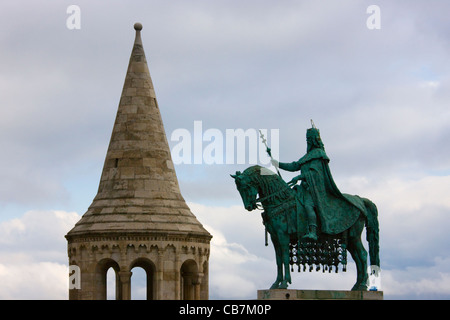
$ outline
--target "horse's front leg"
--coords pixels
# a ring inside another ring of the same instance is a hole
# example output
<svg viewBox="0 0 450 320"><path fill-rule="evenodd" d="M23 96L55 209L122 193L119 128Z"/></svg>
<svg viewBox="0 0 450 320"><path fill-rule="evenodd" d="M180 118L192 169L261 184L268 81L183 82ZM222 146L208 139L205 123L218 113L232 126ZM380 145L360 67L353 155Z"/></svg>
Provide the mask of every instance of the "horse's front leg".
<svg viewBox="0 0 450 320"><path fill-rule="evenodd" d="M284 269L284 277L279 287L281 289L287 289L288 285L288 284L292 283L291 278L290 269L289 258L290 260L289 253L289 237L287 234L283 234L282 239L280 242L282 254L282 262Z"/></svg>
<svg viewBox="0 0 450 320"><path fill-rule="evenodd" d="M278 289L280 286L281 281L282 283L283 277L283 269L281 259L282 258L277 255L276 259L277 261L277 277L275 281L271 286L270 289Z"/></svg>
<svg viewBox="0 0 450 320"><path fill-rule="evenodd" d="M275 281L270 288L271 289L278 289L280 284L283 279L283 268L282 257L279 242L277 238L271 235L271 239L275 250L277 269L277 277Z"/></svg>
<svg viewBox="0 0 450 320"><path fill-rule="evenodd" d="M271 239L275 252L276 261L277 267L277 277L275 281L271 286L270 289L278 289L278 288L280 284L283 279L283 271L281 250L278 235L277 237L276 228L270 223L266 223L266 227Z"/></svg>

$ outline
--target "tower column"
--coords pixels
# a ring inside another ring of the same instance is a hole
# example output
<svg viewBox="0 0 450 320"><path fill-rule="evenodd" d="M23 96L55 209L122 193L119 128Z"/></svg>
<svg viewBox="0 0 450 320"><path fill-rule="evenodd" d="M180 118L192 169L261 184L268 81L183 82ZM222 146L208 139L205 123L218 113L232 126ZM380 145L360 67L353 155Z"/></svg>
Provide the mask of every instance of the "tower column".
<svg viewBox="0 0 450 320"><path fill-rule="evenodd" d="M118 274L120 286L119 291L120 289L120 300L131 300L131 280L132 272L130 271L119 271Z"/></svg>
<svg viewBox="0 0 450 320"><path fill-rule="evenodd" d="M180 268L181 270L180 259L178 255L177 254L175 261L175 271L176 269L175 276L175 295L176 293L175 299L177 300L181 300L181 273Z"/></svg>
<svg viewBox="0 0 450 320"><path fill-rule="evenodd" d="M196 300L200 300L201 298L201 284L203 276L203 274L201 273L197 273L197 275L194 284L193 282L194 288L194 299Z"/></svg>
<svg viewBox="0 0 450 320"><path fill-rule="evenodd" d="M157 297L157 301L163 299L163 295L162 295L164 288L163 281L164 269L163 264L164 266L163 259L163 252L162 250L158 250L158 255L156 276Z"/></svg>

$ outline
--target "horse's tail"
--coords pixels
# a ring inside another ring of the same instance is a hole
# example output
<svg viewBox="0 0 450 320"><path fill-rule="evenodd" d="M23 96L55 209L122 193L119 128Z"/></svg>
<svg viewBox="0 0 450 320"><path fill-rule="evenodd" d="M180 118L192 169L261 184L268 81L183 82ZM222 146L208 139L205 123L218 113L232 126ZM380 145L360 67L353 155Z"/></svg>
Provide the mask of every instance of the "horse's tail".
<svg viewBox="0 0 450 320"><path fill-rule="evenodd" d="M378 211L376 205L371 201L365 198L363 199L367 214L366 215L366 225L367 233L366 238L369 244L369 253L370 261L371 265L375 265L380 267L379 252L379 232Z"/></svg>

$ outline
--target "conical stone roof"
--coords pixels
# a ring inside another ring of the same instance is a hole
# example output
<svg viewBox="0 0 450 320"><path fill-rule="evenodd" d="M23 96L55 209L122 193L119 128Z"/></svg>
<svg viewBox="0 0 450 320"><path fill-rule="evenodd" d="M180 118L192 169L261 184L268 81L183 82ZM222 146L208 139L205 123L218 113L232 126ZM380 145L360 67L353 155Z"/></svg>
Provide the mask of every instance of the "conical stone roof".
<svg viewBox="0 0 450 320"><path fill-rule="evenodd" d="M152 81L149 72L141 38L142 24L135 23L136 35L111 138L105 161L97 194L89 208L72 230L65 236L69 239L76 237L89 235L98 236L115 234L138 235L160 235L169 234L173 236L191 236L204 238L209 241L211 235L194 216L181 195Z"/></svg>

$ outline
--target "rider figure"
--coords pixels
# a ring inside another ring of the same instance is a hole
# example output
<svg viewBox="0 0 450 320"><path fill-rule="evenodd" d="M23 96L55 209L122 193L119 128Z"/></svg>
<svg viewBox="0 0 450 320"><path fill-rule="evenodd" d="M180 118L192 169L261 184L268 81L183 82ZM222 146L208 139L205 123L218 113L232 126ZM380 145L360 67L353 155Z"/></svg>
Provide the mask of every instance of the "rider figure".
<svg viewBox="0 0 450 320"><path fill-rule="evenodd" d="M293 172L301 170L301 174L293 178L288 184L294 184L301 179L301 185L297 187L300 200L306 211L308 223L308 233L303 237L314 240L317 240L317 222L316 207L317 190L315 184L321 181L326 181L330 177L318 177L318 175L324 175L322 168L322 162L324 161L329 162L329 159L324 150L324 145L321 140L319 130L313 126L313 128L308 129L306 134L307 146L307 154L300 159L291 163L284 163L272 160L273 165L282 169Z"/></svg>

